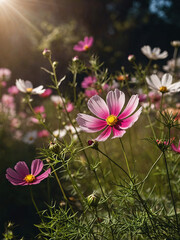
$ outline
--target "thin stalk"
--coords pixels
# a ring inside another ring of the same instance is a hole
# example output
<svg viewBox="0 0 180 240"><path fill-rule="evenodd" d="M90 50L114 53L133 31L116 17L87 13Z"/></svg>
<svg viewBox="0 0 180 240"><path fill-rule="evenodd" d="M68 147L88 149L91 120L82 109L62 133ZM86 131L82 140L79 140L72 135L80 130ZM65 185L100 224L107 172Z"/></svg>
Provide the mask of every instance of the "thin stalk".
<svg viewBox="0 0 180 240"><path fill-rule="evenodd" d="M118 164L113 160L106 154L99 149L97 149L99 152L107 158L114 164L124 172L126 176L131 180L129 181L132 181L130 177L126 171Z"/></svg>
<svg viewBox="0 0 180 240"><path fill-rule="evenodd" d="M132 177L129 165L127 157L123 143L121 139L122 138L119 138L122 148L124 156L126 163L126 164L130 178L132 178Z"/></svg>
<svg viewBox="0 0 180 240"><path fill-rule="evenodd" d="M105 201L106 198L104 192L98 177L95 168L93 171L95 175L96 179L101 190L101 192ZM108 204L107 203L106 201L105 204L108 214L110 222L111 223L112 222L111 217L111 216ZM110 226L112 237L113 240L114 240L114 236L112 227Z"/></svg>
<svg viewBox="0 0 180 240"><path fill-rule="evenodd" d="M66 105L62 96L61 95L60 90L59 92L58 82L57 78L56 71L55 67L54 67L51 59L49 57L49 61L51 65L53 72L54 81L53 81L55 85L57 92L60 97L62 101L65 112L69 120L75 131L77 136L82 148L84 148L83 144L81 140L78 132L74 124L73 125L73 121L72 121L68 111L67 110ZM88 163L89 165L90 163L88 157L85 151L83 149L83 152Z"/></svg>
<svg viewBox="0 0 180 240"><path fill-rule="evenodd" d="M163 154L166 170L168 183L170 191L172 201L175 215L176 219L176 221L178 232L179 232L180 228L179 230L178 215L177 214L175 202L172 190L170 179L168 167L167 162L166 156L164 151L163 150Z"/></svg>
<svg viewBox="0 0 180 240"><path fill-rule="evenodd" d="M147 111L147 116L149 124L153 134L155 140L156 138L157 140L156 135L154 129L152 125L152 123L148 112Z"/></svg>
<svg viewBox="0 0 180 240"><path fill-rule="evenodd" d="M154 167L158 162L160 160L163 153L160 154L160 155L151 167L146 176L142 181L134 185L140 185L138 184L144 183L149 176Z"/></svg>
<svg viewBox="0 0 180 240"><path fill-rule="evenodd" d="M74 104L76 104L76 82L77 72L75 72L73 76L73 85L74 99Z"/></svg>
<svg viewBox="0 0 180 240"><path fill-rule="evenodd" d="M110 165L111 171L113 175L113 177L116 183L117 183L117 180L113 169L112 162L111 161L108 161ZM106 153L107 156L107 152L106 147L104 141L103 143L104 149ZM109 158L107 159L109 160Z"/></svg>
<svg viewBox="0 0 180 240"><path fill-rule="evenodd" d="M68 198L67 198L62 186L61 182L60 181L54 168L55 167L51 165L51 166L53 170L53 172L57 181L61 191L66 202L69 203L70 208L73 213L74 213L74 211L70 203L69 202Z"/></svg>
<svg viewBox="0 0 180 240"><path fill-rule="evenodd" d="M33 192L32 193L32 188L30 185L30 193L32 202L36 210L36 211L38 214L42 222L44 222L41 215L40 216L40 212L38 208L34 199Z"/></svg>

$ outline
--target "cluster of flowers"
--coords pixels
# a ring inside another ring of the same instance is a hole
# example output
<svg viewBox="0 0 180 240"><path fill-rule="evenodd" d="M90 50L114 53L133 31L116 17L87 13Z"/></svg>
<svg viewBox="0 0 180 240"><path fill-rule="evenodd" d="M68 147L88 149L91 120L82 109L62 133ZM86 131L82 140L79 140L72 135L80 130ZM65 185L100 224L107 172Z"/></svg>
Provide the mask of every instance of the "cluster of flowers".
<svg viewBox="0 0 180 240"><path fill-rule="evenodd" d="M58 129L53 132L54 137L62 138L69 132L74 139L78 139L76 133L82 130L83 131L89 133L102 132L93 141L106 141L112 133L112 139L121 137L125 134L127 129L131 127L138 119L142 111L143 107L138 108L139 103L147 102L148 98L159 110L161 97L165 94L172 94L180 91L180 81L172 83L173 79L171 74L164 74L161 78L161 80L157 74L153 74L146 77L146 83L152 92L145 94L146 93L132 95L125 107L125 94L121 91L117 89L119 83L115 82L111 87L106 83L99 86L98 79L94 76L86 76L80 86L85 90L85 94L89 99L87 103L88 108L94 116L82 113L78 113L77 118L76 118L79 128L74 129L73 125L66 125L64 129ZM6 94L2 96L1 102L1 112L4 106L9 115L11 121L11 125L15 128L20 126L21 122L15 118L15 108L14 97L19 91L25 93L26 95L37 94L44 98L49 97L52 93L51 89L45 89L42 85L33 89L32 82L19 79L20 80L16 80L16 86L11 86L8 90L9 95ZM36 177L41 171L43 167L43 163L38 158L32 162L30 174L26 162L20 162L16 164L15 171L9 168L6 177L13 185L26 185L37 184L51 173L49 169L38 177ZM167 57L167 52L160 53L160 49L155 47L152 51L149 46L144 46L141 50L145 56L152 60L163 59ZM72 102L67 102L59 96L53 94L50 98L56 107L68 112L74 111L74 106ZM74 46L74 50L79 52L88 51L93 43L93 37L85 37L83 41ZM39 132L33 131L28 136L28 140L24 141L28 143L32 142L37 137L48 137L49 133L46 129ZM41 115L42 120L46 118L46 114L44 106L36 106L33 110L36 115ZM1 86L3 86L2 82L10 77L10 71L6 70L3 70L2 76ZM172 142L171 147L175 152L180 153L180 142L177 148ZM101 91L108 92L106 98L106 102L100 97ZM30 119L31 123L38 123L37 118L31 117ZM128 57L129 61L134 61L135 57L132 55ZM26 118L26 113L21 113L22 117ZM66 102L66 106L64 106L63 102ZM161 143L158 139L157 144Z"/></svg>

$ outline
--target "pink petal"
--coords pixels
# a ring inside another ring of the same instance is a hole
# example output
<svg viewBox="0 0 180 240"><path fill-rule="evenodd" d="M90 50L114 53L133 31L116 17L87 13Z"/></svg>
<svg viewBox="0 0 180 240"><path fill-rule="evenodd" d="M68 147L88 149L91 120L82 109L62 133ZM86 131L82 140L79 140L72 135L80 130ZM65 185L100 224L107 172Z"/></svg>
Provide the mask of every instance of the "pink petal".
<svg viewBox="0 0 180 240"><path fill-rule="evenodd" d="M89 109L92 113L100 118L105 119L109 116L109 110L107 104L105 102L100 96L96 95L92 97L91 97L88 102L88 107Z"/></svg>
<svg viewBox="0 0 180 240"><path fill-rule="evenodd" d="M138 109L139 110L134 113L134 114L127 118L122 120L120 120L118 125L119 125L121 129L126 129L131 127L138 119L142 111L142 107Z"/></svg>
<svg viewBox="0 0 180 240"><path fill-rule="evenodd" d="M110 111L110 114L117 116L118 116L118 115L123 107L125 102L125 94L117 89L114 90L116 91L110 91L107 95L106 101Z"/></svg>
<svg viewBox="0 0 180 240"><path fill-rule="evenodd" d="M119 129L115 126L113 128L113 133L114 137L113 135L112 139L120 137L121 137L127 132L125 130Z"/></svg>
<svg viewBox="0 0 180 240"><path fill-rule="evenodd" d="M107 125L106 121L102 120L86 114L83 114L79 113L76 119L77 121L77 122L83 131L88 132L96 132L101 130L107 126Z"/></svg>
<svg viewBox="0 0 180 240"><path fill-rule="evenodd" d="M171 147L173 151L178 152L178 150L174 144L171 144Z"/></svg>
<svg viewBox="0 0 180 240"><path fill-rule="evenodd" d="M51 169L50 168L47 170L42 174L37 177L36 177L35 181L31 183L33 185L38 184L43 180L48 177L51 172Z"/></svg>
<svg viewBox="0 0 180 240"><path fill-rule="evenodd" d="M13 179L18 181L22 181L23 179L17 172L10 168L9 167L6 171L7 175L11 177Z"/></svg>
<svg viewBox="0 0 180 240"><path fill-rule="evenodd" d="M120 114L119 119L122 119L127 117L133 113L137 107L138 106L139 100L138 95L132 95L126 107L122 113Z"/></svg>
<svg viewBox="0 0 180 240"><path fill-rule="evenodd" d="M111 132L111 127L109 126L94 140L99 141L103 141L108 140L106 139L110 136Z"/></svg>
<svg viewBox="0 0 180 240"><path fill-rule="evenodd" d="M25 185L25 181L21 180L23 181L17 180L13 178L7 174L6 173L6 177L11 184L16 185Z"/></svg>
<svg viewBox="0 0 180 240"><path fill-rule="evenodd" d="M29 174L29 170L27 164L23 161L21 161L17 163L14 168L18 174L19 175L20 175L22 179L27 175Z"/></svg>
<svg viewBox="0 0 180 240"><path fill-rule="evenodd" d="M32 161L31 168L31 174L35 176L36 176L42 171L43 167L43 163L40 159L36 159Z"/></svg>

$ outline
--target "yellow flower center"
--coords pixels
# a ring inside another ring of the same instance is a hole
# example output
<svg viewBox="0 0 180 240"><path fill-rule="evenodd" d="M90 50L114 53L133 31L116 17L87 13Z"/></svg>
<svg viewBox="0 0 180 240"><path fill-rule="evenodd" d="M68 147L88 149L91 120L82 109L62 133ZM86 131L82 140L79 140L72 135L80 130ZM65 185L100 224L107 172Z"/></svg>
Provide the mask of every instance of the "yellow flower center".
<svg viewBox="0 0 180 240"><path fill-rule="evenodd" d="M159 89L160 92L164 93L168 92L168 90L166 86L161 86Z"/></svg>
<svg viewBox="0 0 180 240"><path fill-rule="evenodd" d="M35 176L31 174L27 175L26 176L24 179L27 183L31 183L35 180Z"/></svg>
<svg viewBox="0 0 180 240"><path fill-rule="evenodd" d="M111 115L107 117L106 121L109 126L113 126L116 125L117 121L118 123L118 118L116 117L117 116Z"/></svg>
<svg viewBox="0 0 180 240"><path fill-rule="evenodd" d="M31 93L33 89L31 88L26 88L26 92L29 93Z"/></svg>
<svg viewBox="0 0 180 240"><path fill-rule="evenodd" d="M88 44L87 46L86 44L83 48L85 49L83 50L88 50L89 48Z"/></svg>

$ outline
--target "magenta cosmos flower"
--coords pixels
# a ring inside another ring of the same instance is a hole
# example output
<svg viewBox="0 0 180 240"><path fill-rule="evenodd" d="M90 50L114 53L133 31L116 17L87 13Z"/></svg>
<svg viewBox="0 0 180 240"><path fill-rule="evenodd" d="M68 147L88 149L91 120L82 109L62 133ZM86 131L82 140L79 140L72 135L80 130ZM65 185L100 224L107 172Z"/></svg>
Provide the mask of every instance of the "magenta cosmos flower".
<svg viewBox="0 0 180 240"><path fill-rule="evenodd" d="M28 185L33 185L38 184L43 180L48 177L48 176L51 172L51 170L50 168L43 173L41 175L37 176L42 170L44 165L43 166L43 162L39 159L36 159L32 161L31 168L31 173L29 173L29 170L27 164L23 161L18 162L15 166L14 168L15 170L8 168L6 171L6 177L12 185L21 185L23 186Z"/></svg>
<svg viewBox="0 0 180 240"><path fill-rule="evenodd" d="M179 144L177 148L174 144L171 144L171 146L172 150L178 153L180 153L180 141L179 139Z"/></svg>
<svg viewBox="0 0 180 240"><path fill-rule="evenodd" d="M78 44L76 44L73 48L74 50L79 52L83 51L87 51L92 45L94 40L93 37L87 37L87 35L84 39L84 41L79 41Z"/></svg>
<svg viewBox="0 0 180 240"><path fill-rule="evenodd" d="M125 133L127 128L129 128L137 121L142 110L142 107L135 111L138 105L139 101L138 95L132 95L127 105L123 111L122 111L125 101L125 94L117 89L113 91L108 92L106 99L107 104L100 96L96 95L90 98L88 102L88 107L91 112L98 117L98 118L85 114L80 113L77 117L77 121L81 129L86 132L93 133L98 131L103 130L99 136L94 140L99 141L105 141L110 135L113 131L113 138L122 137Z"/></svg>

